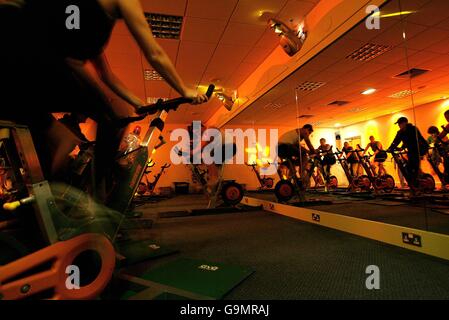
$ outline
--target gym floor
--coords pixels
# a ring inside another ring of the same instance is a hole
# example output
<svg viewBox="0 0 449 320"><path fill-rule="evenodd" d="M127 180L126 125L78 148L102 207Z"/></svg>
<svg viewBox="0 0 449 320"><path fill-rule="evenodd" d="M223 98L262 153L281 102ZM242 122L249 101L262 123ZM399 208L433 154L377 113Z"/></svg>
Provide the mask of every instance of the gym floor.
<svg viewBox="0 0 449 320"><path fill-rule="evenodd" d="M263 211L242 212L238 213L187 217L157 218L161 212L171 207L185 208L194 201L197 205L201 198L194 195L178 197L141 207L144 217L152 217L155 221L153 228L146 231L145 235L162 245L178 249L181 253L145 262L128 268L127 272L135 275L144 270L150 270L175 259L184 257L251 268L256 272L231 292L225 299L449 299L449 261L439 259L334 230L302 222ZM367 275L365 271L368 265L375 265L380 268L381 280L381 290L366 290L365 282Z"/></svg>
<svg viewBox="0 0 449 320"><path fill-rule="evenodd" d="M357 218L380 222L406 227L449 235L449 223L447 206L443 207L437 204L429 202L427 204L411 203L404 201L398 201L368 198L368 199L357 196L328 194L321 192L309 192L306 196L306 200L315 200L330 201L333 203L328 205L309 206L312 208L321 211L345 215ZM247 192L249 197L277 202L275 194L267 192L263 193L251 192Z"/></svg>

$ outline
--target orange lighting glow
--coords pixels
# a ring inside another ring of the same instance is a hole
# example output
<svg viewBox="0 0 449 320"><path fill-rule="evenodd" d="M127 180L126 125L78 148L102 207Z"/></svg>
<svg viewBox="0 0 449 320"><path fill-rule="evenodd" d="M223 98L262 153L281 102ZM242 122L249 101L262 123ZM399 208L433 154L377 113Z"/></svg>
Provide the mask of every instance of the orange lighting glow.
<svg viewBox="0 0 449 320"><path fill-rule="evenodd" d="M362 95L370 95L376 92L377 90L373 88L370 88L362 92Z"/></svg>
<svg viewBox="0 0 449 320"><path fill-rule="evenodd" d="M449 107L449 99L446 99L442 102L441 107L444 108L445 108Z"/></svg>
<svg viewBox="0 0 449 320"><path fill-rule="evenodd" d="M255 147L250 147L245 149L245 151L248 155L248 163L251 164L257 164L258 167L264 167L268 165L269 163L273 163L273 159L269 158L270 151L270 147L268 145L264 148L258 143L257 142ZM259 158L260 154L261 155L263 156Z"/></svg>

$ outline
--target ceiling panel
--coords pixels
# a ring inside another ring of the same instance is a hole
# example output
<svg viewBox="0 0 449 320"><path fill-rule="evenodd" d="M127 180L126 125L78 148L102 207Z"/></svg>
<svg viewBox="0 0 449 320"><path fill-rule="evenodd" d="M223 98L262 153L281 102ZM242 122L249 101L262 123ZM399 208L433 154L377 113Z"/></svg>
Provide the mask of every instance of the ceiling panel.
<svg viewBox="0 0 449 320"><path fill-rule="evenodd" d="M239 0L212 1L210 0L189 0L188 3L186 17L195 17L213 20L223 20L227 21L230 17L234 10Z"/></svg>
<svg viewBox="0 0 449 320"><path fill-rule="evenodd" d="M145 12L156 13L171 15L184 16L186 8L187 0L168 0L170 1L164 0L141 0L142 6Z"/></svg>
<svg viewBox="0 0 449 320"><path fill-rule="evenodd" d="M254 46L258 41L264 33L267 27L266 25L253 25L238 23L230 23L227 28L221 39L220 44L233 45Z"/></svg>
<svg viewBox="0 0 449 320"><path fill-rule="evenodd" d="M277 15L287 2L287 0L257 0L259 1L251 0L240 0L234 13L231 18L232 23L249 23L259 25L266 25L266 21L260 20L261 13L265 12L269 12L273 14L273 15Z"/></svg>
<svg viewBox="0 0 449 320"><path fill-rule="evenodd" d="M445 0L434 0L430 1L426 1L425 5L417 9L417 12L409 16L407 19L410 22L426 26L434 26L439 23L449 18L449 1ZM411 6L406 4L406 8ZM405 3L409 2L407 0Z"/></svg>
<svg viewBox="0 0 449 320"><path fill-rule="evenodd" d="M299 23L304 21L305 17L310 10L317 4L309 1L299 0L294 1L288 1L284 7L279 13L277 17L279 19L282 21L293 21L293 23Z"/></svg>
<svg viewBox="0 0 449 320"><path fill-rule="evenodd" d="M225 0L221 1L199 0L141 0L145 12L184 16L183 28L180 40L157 40L173 62L182 78L189 86L206 85L213 80L220 79L218 85L225 86L229 89L235 89L268 57L279 44L279 38L269 29L266 16L260 17L261 11L270 11L275 17L279 14L285 20L290 13L293 18L302 17L311 10L318 1L314 0ZM172 91L165 82L143 80L143 69L152 69L141 53L132 36L123 22L118 22L114 30L106 51L113 71L122 82L144 99L148 97L174 97L178 94ZM215 101L203 108L199 107L195 109L195 117L202 117L205 121L220 107L220 103ZM176 117L170 115L169 122L192 117L189 109L179 111Z"/></svg>
<svg viewBox="0 0 449 320"><path fill-rule="evenodd" d="M185 27L183 28L182 39L184 41L204 42L211 43L217 43L217 39L219 39L223 33L227 25L226 21L222 20L214 20L192 17L187 17L185 21Z"/></svg>

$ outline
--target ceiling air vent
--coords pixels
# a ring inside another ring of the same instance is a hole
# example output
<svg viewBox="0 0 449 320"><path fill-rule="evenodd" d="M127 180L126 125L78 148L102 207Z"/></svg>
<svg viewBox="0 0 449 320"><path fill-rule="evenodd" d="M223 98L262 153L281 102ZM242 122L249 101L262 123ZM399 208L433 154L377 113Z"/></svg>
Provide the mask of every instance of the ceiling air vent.
<svg viewBox="0 0 449 320"><path fill-rule="evenodd" d="M411 95L416 93L416 91L406 90L404 90L393 94L388 97L390 98L397 99L401 99L404 98L411 96Z"/></svg>
<svg viewBox="0 0 449 320"><path fill-rule="evenodd" d="M144 70L144 79L147 81L162 81L164 80L157 71L148 69Z"/></svg>
<svg viewBox="0 0 449 320"><path fill-rule="evenodd" d="M271 110L276 111L282 108L282 105L278 103L269 103L263 107L266 110Z"/></svg>
<svg viewBox="0 0 449 320"><path fill-rule="evenodd" d="M351 59L356 61L365 62L369 61L378 57L388 51L392 48L391 46L381 45L370 43L368 43L356 50L345 58L347 59Z"/></svg>
<svg viewBox="0 0 449 320"><path fill-rule="evenodd" d="M302 115L297 118L300 119L307 119L315 117L313 115L309 115L305 114L307 115Z"/></svg>
<svg viewBox="0 0 449 320"><path fill-rule="evenodd" d="M346 112L351 113L357 113L362 112L368 109L369 108L362 108L356 107L351 109L350 109Z"/></svg>
<svg viewBox="0 0 449 320"><path fill-rule="evenodd" d="M414 78L421 75L426 73L430 71L430 70L414 68L411 69L406 71L399 74L393 77L396 78L401 79Z"/></svg>
<svg viewBox="0 0 449 320"><path fill-rule="evenodd" d="M338 100L334 101L328 104L330 106L343 106L347 104L349 104L349 102L347 101L341 101Z"/></svg>
<svg viewBox="0 0 449 320"><path fill-rule="evenodd" d="M155 38L166 39L176 39L176 40L180 39L181 29L182 29L183 17L181 16L173 16L160 14L146 13L145 12L145 16Z"/></svg>
<svg viewBox="0 0 449 320"><path fill-rule="evenodd" d="M327 83L323 82L313 82L307 81L299 85L297 89L303 91L310 91L308 92L314 91L323 86Z"/></svg>

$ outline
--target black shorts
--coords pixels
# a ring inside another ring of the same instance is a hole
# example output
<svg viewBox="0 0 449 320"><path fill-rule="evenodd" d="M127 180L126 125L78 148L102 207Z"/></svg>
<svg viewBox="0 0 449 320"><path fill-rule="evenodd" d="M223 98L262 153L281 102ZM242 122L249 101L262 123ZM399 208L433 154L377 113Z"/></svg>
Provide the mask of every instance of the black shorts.
<svg viewBox="0 0 449 320"><path fill-rule="evenodd" d="M358 161L355 155L353 155L349 157L348 156L347 160L349 164L357 164L358 162Z"/></svg>
<svg viewBox="0 0 449 320"><path fill-rule="evenodd" d="M322 157L321 163L324 165L334 165L336 163L336 159L334 155L326 155Z"/></svg>
<svg viewBox="0 0 449 320"><path fill-rule="evenodd" d="M387 152L382 150L383 151L379 151L376 155L374 159L375 162L382 163L386 161L388 156Z"/></svg>

